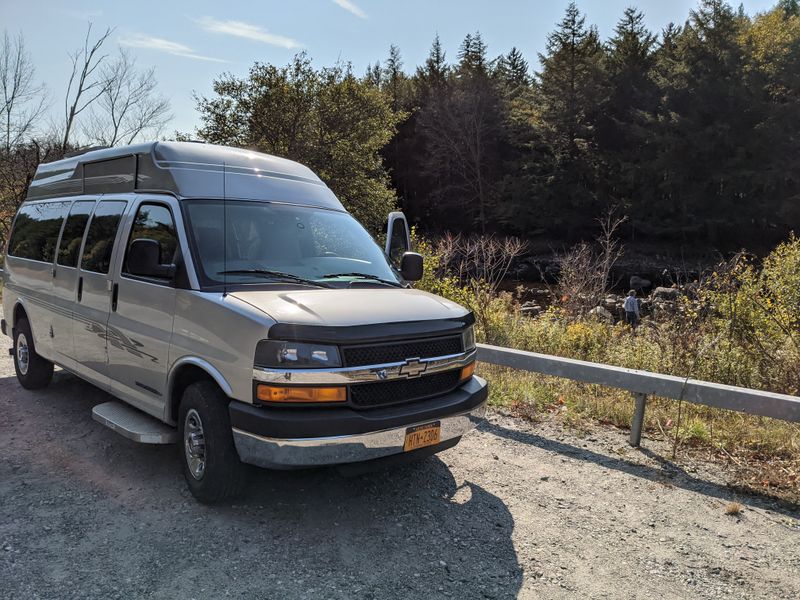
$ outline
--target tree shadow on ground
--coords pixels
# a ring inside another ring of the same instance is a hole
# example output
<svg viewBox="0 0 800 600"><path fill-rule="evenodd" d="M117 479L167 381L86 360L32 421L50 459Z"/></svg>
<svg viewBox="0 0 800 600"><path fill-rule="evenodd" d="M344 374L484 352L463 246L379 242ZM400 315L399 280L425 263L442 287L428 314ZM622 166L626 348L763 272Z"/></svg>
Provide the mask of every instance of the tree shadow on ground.
<svg viewBox="0 0 800 600"><path fill-rule="evenodd" d="M710 482L694 476L674 462L646 448L640 447L635 450L659 464L661 468L656 468L620 458L602 454L563 442L543 437L534 433L516 430L485 421L478 427L481 430L503 438L537 447L577 459L594 463L606 468L615 470L654 482L668 484L683 489L727 501L735 500L750 507L773 511L792 518L798 518L800 507L774 497L736 490L726 485Z"/></svg>

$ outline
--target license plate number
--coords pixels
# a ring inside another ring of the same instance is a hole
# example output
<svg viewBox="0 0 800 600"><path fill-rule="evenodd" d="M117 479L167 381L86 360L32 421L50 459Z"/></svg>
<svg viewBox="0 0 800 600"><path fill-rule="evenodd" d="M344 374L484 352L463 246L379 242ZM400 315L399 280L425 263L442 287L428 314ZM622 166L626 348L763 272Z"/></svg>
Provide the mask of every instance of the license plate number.
<svg viewBox="0 0 800 600"><path fill-rule="evenodd" d="M411 427L406 430L404 448L404 452L407 452L433 445L438 444L440 440L441 429L440 422L435 422Z"/></svg>

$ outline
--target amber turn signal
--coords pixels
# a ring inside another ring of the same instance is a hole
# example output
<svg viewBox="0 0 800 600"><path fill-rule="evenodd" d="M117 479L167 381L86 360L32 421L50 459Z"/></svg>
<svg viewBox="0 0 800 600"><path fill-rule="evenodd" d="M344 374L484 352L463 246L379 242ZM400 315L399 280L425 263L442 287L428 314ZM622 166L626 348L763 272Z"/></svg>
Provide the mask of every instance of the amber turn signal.
<svg viewBox="0 0 800 600"><path fill-rule="evenodd" d="M345 402L347 398L346 388L342 386L334 387L311 387L279 386L260 384L257 387L257 396L258 400L266 402L300 403L325 402Z"/></svg>
<svg viewBox="0 0 800 600"><path fill-rule="evenodd" d="M469 364L465 366L461 369L460 380L461 381L468 379L473 376L476 367L476 363L474 361Z"/></svg>

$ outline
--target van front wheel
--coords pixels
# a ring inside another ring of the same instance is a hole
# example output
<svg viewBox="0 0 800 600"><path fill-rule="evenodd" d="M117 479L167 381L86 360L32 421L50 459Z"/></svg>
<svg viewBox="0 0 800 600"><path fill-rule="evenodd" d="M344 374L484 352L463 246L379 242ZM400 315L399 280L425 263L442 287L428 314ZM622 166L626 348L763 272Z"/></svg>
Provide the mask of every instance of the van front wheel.
<svg viewBox="0 0 800 600"><path fill-rule="evenodd" d="M179 423L181 438L181 454L184 476L191 493L202 503L214 503L237 497L245 487L245 467L240 461L234 445L228 410L229 398L211 381L199 381L188 386L182 397L179 414Z"/></svg>
<svg viewBox="0 0 800 600"><path fill-rule="evenodd" d="M21 385L26 389L33 390L46 387L52 379L54 367L52 362L48 361L37 354L30 325L27 319L23 317L18 320L13 332L14 340L13 356L16 375Z"/></svg>

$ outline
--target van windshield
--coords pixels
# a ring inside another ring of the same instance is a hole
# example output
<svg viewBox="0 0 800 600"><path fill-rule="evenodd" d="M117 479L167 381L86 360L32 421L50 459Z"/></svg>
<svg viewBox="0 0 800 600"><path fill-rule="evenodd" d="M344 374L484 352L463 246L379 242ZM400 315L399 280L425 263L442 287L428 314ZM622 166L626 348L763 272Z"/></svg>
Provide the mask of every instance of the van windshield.
<svg viewBox="0 0 800 600"><path fill-rule="evenodd" d="M381 249L366 230L348 213L317 208L253 201L188 200L183 202L192 239L198 274L204 285L218 285L224 282L242 284L284 282L323 286L360 280L399 285L399 278Z"/></svg>

